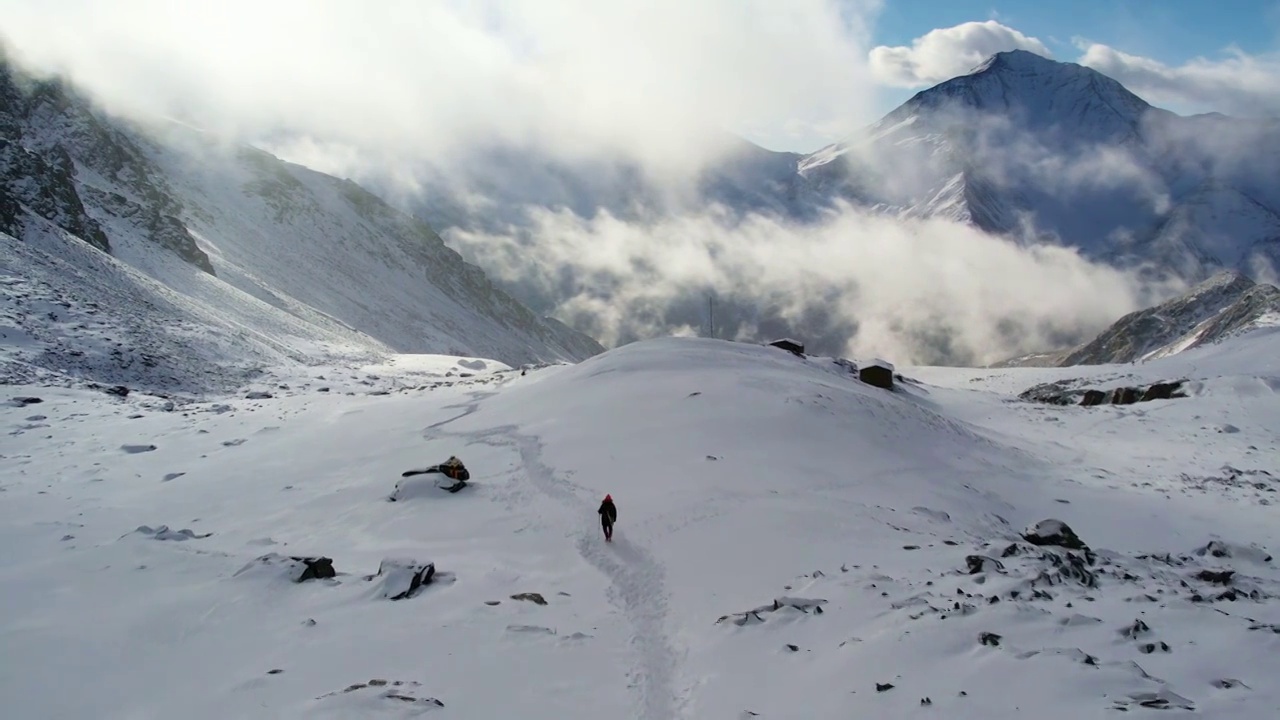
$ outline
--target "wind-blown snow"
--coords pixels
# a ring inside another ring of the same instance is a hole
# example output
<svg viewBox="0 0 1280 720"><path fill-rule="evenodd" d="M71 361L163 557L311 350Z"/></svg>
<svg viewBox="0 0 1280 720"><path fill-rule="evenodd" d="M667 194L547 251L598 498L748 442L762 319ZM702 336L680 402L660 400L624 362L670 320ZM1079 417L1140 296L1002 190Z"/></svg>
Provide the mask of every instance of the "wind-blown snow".
<svg viewBox="0 0 1280 720"><path fill-rule="evenodd" d="M0 469L0 635L4 640L0 693L13 717L407 717L426 712L455 717L783 718L903 717L932 711L962 717L1090 718L1110 708L1195 707L1195 717L1270 717L1280 698L1274 684L1280 581L1274 562L1280 331L1263 328L1145 365L985 371L904 367L893 392L861 384L845 364L765 347L690 338L631 344L583 362L521 372L471 359L466 374L411 358L305 372L273 367L266 393L168 407L155 398L35 385L9 386L0 413L6 436ZM1061 407L1016 401L1015 394L1036 382L1075 377L1095 384L1187 378L1192 397L1127 406ZM460 457L472 475L464 491L387 501L401 472L444 461ZM434 580L405 599L389 600L378 566L435 563ZM1070 525L1090 553L1032 546L1018 538L1022 529L1050 518ZM331 557L338 576L293 584L295 557ZM620 508L615 541L605 544L594 511L606 492Z"/></svg>

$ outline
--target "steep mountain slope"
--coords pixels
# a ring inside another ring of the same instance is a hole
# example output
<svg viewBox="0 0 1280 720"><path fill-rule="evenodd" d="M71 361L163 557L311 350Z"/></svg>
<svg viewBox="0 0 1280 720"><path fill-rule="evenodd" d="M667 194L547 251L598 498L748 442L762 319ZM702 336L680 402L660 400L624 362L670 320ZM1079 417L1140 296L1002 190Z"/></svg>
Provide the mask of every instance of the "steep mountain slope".
<svg viewBox="0 0 1280 720"><path fill-rule="evenodd" d="M636 343L570 366L405 384L398 363L327 373L343 381L322 393L307 374L273 378L288 387L266 400L218 399L169 412L147 399L35 386L13 389L27 399L0 403L6 446L0 458L0 628L6 660L0 691L14 717L353 718L460 717L698 719L978 717L1068 720L1127 712L1216 719L1269 717L1280 698L1274 682L1280 595L1275 514L1280 332L1260 331L1139 367L1011 371L913 368L892 393L863 384L830 359L800 358L779 349L691 338ZM1056 407L1011 400L1043 375L1189 377L1194 396L1133 407ZM473 481L457 495L441 491L430 476L400 476L455 454L468 466ZM614 541L604 543L594 510L609 492L620 510ZM1081 542L1024 533L1047 518L1067 523Z"/></svg>
<svg viewBox="0 0 1280 720"><path fill-rule="evenodd" d="M997 365L1002 367L1095 365L1143 361L1176 354L1203 345L1216 343L1236 334L1255 328L1280 324L1280 290L1270 284L1258 284L1238 272L1222 271L1179 296L1158 305L1126 315L1089 342L1071 349L1013 359Z"/></svg>
<svg viewBox="0 0 1280 720"><path fill-rule="evenodd" d="M287 312L233 288L166 252L154 261L170 279L185 276L186 293L177 291L121 261L95 249L40 218L28 218L26 242L0 232L0 384L40 382L61 385L96 383L167 395L227 391L243 385L269 367L377 360L392 352L388 347L302 305Z"/></svg>
<svg viewBox="0 0 1280 720"><path fill-rule="evenodd" d="M224 145L182 126L143 127L107 117L61 81L30 78L0 58L0 229L28 242L48 235L50 225L124 261L214 313L226 305L238 306L250 296L293 318L270 321L320 323L311 335L324 336L334 326L345 326L344 334L364 336L369 351L429 352L491 357L513 364L583 358L603 350L598 343L556 322L540 318L489 282L480 269L464 262L425 224L399 212L356 185L280 161L261 151ZM74 263L86 255L70 251L59 258ZM251 333L271 333L269 326L249 326Z"/></svg>

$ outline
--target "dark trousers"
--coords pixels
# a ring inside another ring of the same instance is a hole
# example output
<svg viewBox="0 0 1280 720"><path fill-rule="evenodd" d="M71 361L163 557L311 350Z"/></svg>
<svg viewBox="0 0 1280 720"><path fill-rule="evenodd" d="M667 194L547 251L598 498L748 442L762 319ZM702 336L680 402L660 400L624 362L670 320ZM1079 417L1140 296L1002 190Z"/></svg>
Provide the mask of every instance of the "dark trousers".
<svg viewBox="0 0 1280 720"><path fill-rule="evenodd" d="M613 524L609 518L602 516L601 520L604 533L607 539L611 538L612 532L612 526Z"/></svg>

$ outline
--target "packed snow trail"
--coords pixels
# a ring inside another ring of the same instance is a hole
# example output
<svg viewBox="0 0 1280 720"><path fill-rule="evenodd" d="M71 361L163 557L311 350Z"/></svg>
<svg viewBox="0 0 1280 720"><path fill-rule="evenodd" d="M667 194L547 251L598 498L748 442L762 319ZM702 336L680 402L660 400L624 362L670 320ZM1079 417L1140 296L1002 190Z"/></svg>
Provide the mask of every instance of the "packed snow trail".
<svg viewBox="0 0 1280 720"><path fill-rule="evenodd" d="M576 550L581 557L610 581L608 596L623 612L632 626L630 646L635 661L628 674L629 684L636 694L635 720L667 720L684 716L689 692L676 694L676 676L681 653L676 650L668 634L668 597L662 565L643 549L615 531L614 542L606 546L597 522L594 501L585 497L587 491L555 473L542 459L542 446L538 437L521 434L518 427L509 425L472 432L452 432L444 427L473 415L493 392L472 393L472 401L449 407L463 410L460 415L429 425L424 431L428 438L452 437L476 443L517 449L528 480L537 491L558 503L562 511L567 510L566 523L584 528L577 533Z"/></svg>

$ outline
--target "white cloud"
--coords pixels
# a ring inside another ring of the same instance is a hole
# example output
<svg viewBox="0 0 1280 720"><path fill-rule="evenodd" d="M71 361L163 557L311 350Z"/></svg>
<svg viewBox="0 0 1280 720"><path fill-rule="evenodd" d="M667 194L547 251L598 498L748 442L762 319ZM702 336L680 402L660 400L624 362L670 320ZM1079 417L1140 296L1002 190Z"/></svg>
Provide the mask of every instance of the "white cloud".
<svg viewBox="0 0 1280 720"><path fill-rule="evenodd" d="M63 1L6 0L0 33L22 56L45 67L62 68L113 107L130 111L184 113L205 125L252 134L286 130L389 157L445 159L475 143L498 141L537 147L569 159L612 150L636 157L656 172L695 165L718 150L715 141L721 127L811 125L865 121L866 96L875 90L866 70L868 24L880 0L793 0L782 6L768 0L654 0L645 3L586 0L489 0L482 2L392 0L371 4L331 0L233 0L217 3L177 3L167 0Z"/></svg>
<svg viewBox="0 0 1280 720"><path fill-rule="evenodd" d="M718 336L750 338L756 333L796 332L819 352L844 352L855 356L884 355L904 363L950 361L989 362L1026 352L1063 346L1100 330L1121 314L1138 307L1140 288L1124 273L1087 262L1070 249L1040 245L1025 248L959 223L941 220L907 221L845 208L818 225L796 226L755 215L737 223L714 209L703 214L668 217L649 223L624 222L604 213L589 220L567 212L535 211L534 229L523 235L451 232L451 243L504 280L519 282L550 301L559 317L610 344L672 332L684 332L705 322L706 294L716 294Z"/></svg>
<svg viewBox="0 0 1280 720"><path fill-rule="evenodd" d="M1078 62L1115 79L1149 102L1158 105L1185 106L1192 111L1214 111L1243 116L1280 115L1280 55L1249 55L1236 48L1228 49L1224 58L1217 61L1198 56L1179 66L1170 66L1149 58L1132 55L1102 44L1076 40L1083 53Z"/></svg>
<svg viewBox="0 0 1280 720"><path fill-rule="evenodd" d="M967 72L997 52L1022 49L1048 57L1052 55L1043 43L995 20L982 22L968 22L948 28L936 29L912 41L912 46L879 46L871 50L869 57L871 69L876 79L887 85L905 87L917 87L938 83Z"/></svg>

